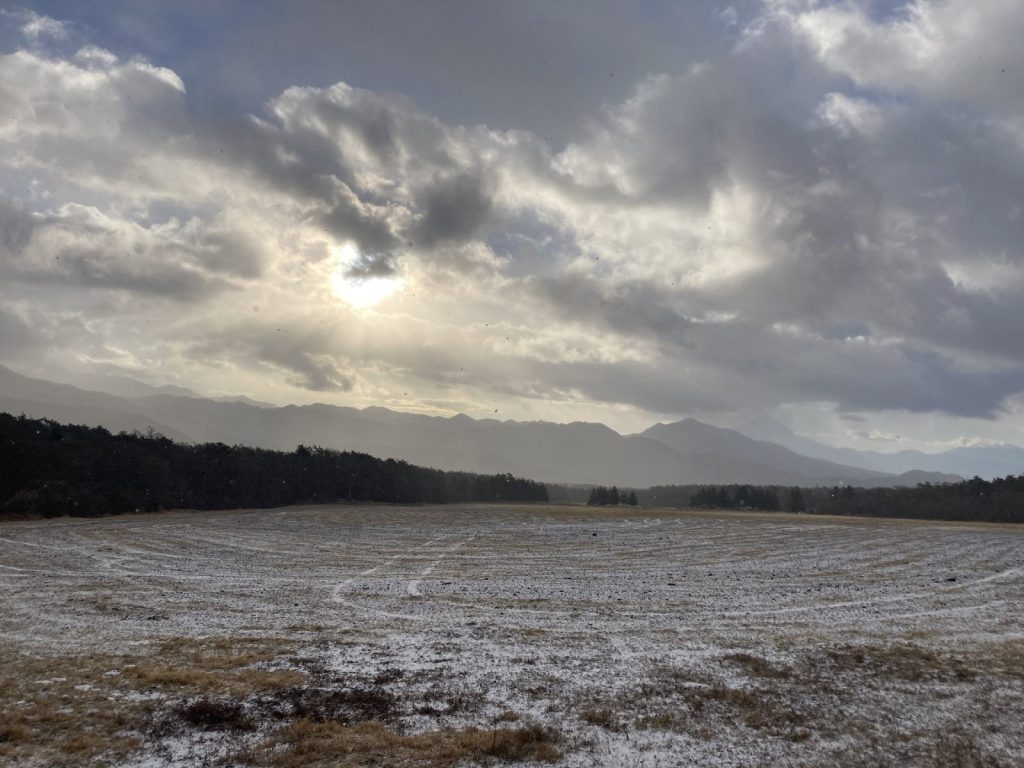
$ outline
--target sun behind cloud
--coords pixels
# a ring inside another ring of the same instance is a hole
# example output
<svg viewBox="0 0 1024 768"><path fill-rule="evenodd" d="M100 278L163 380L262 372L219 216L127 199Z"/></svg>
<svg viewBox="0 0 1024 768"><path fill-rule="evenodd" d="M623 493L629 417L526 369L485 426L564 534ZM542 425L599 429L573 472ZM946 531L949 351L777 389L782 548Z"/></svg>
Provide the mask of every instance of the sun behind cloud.
<svg viewBox="0 0 1024 768"><path fill-rule="evenodd" d="M397 276L363 276L352 273L352 268L359 262L359 253L353 242L331 248L333 269L330 275L330 285L334 294L354 308L365 309L375 306L402 287L402 279Z"/></svg>

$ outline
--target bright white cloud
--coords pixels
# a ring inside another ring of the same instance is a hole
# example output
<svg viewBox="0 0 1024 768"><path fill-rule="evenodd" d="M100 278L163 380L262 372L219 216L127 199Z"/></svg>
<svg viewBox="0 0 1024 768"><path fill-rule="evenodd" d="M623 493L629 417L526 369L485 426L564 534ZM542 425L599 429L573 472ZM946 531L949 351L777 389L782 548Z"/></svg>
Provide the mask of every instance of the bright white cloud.
<svg viewBox="0 0 1024 768"><path fill-rule="evenodd" d="M911 0L887 18L873 19L863 6L851 3L771 2L768 6L788 20L826 66L851 78L858 86L886 89L911 89L942 98L950 98L980 105L1001 114L1024 115L1024 75L1020 63L1020 41L1024 36L1024 16L1018 3L1001 0Z"/></svg>

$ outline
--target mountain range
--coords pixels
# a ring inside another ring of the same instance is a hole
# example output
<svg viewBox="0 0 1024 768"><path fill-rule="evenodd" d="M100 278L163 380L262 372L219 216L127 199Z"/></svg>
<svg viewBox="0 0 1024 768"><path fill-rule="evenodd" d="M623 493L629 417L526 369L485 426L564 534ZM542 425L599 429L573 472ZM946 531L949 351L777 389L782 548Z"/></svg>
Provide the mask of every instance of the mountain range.
<svg viewBox="0 0 1024 768"><path fill-rule="evenodd" d="M909 452L886 454L835 448L795 435L779 423L752 422L733 431L690 419L655 425L639 434L623 435L602 424L578 422L567 424L421 415L374 407L360 409L322 404L277 407L243 398L207 398L179 387L155 387L126 378L90 380L104 392L27 377L0 365L0 410L63 422L103 426L115 432L152 429L178 441L240 444L287 451L302 443L340 450L355 450L432 467L486 473L505 472L547 482L647 487L655 485L748 483L752 484L893 486L958 480L960 474L1014 474L1024 467L1024 450L1007 446L1004 452L961 449L940 454Z"/></svg>
<svg viewBox="0 0 1024 768"><path fill-rule="evenodd" d="M1024 448L1007 444L968 446L958 447L937 453L929 453L917 450L904 450L896 452L880 452L830 446L796 434L780 422L769 417L759 417L739 425L734 429L752 438L773 442L802 455L865 469L895 473L904 473L914 470L956 474L966 477L978 476L986 479L1024 474Z"/></svg>

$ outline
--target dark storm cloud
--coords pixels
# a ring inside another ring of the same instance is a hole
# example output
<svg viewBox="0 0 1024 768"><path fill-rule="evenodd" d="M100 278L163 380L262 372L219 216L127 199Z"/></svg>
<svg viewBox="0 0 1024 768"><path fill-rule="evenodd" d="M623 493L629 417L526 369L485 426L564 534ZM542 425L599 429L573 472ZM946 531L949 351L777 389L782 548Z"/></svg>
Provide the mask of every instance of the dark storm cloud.
<svg viewBox="0 0 1024 768"><path fill-rule="evenodd" d="M605 328L622 335L659 340L680 347L687 347L687 334L694 322L674 304L672 294L663 287L652 283L634 282L609 286L600 280L581 275L568 275L527 278L525 285L529 292L549 305L564 321L578 323L591 327Z"/></svg>
<svg viewBox="0 0 1024 768"><path fill-rule="evenodd" d="M879 138L887 150L885 162L871 167L876 183L885 190L887 201L895 200L922 213L944 221L947 230L955 233L960 257L970 260L982 253L1004 250L1009 245L1024 242L1024 155L1020 136L1010 131L1006 125L932 107L924 107L911 111L905 110Z"/></svg>
<svg viewBox="0 0 1024 768"><path fill-rule="evenodd" d="M171 4L118 0L101 8L63 0L36 3L40 11L60 19L72 18L100 32L109 46L126 54L141 52L169 64L196 88L193 98L205 113L255 112L268 95L298 84L327 85L341 80L374 90L404 94L449 122L529 129L559 143L572 137L586 116L595 113L602 103L620 101L639 79L656 72L680 72L734 41L743 24L761 8L754 0L731 2L735 15L723 14L728 3L702 0L681 4L664 0L634 4L597 0L553 4L537 0L483 4L466 0L443 0L426 4L384 0L371 3L298 1L283 5L261 2L204 3L193 0Z"/></svg>
<svg viewBox="0 0 1024 768"><path fill-rule="evenodd" d="M787 345L748 328L734 329L748 338L748 346L734 345L734 354L727 359L711 354L675 354L654 364L635 362L575 362L531 361L510 371L501 383L501 391L521 397L569 398L583 396L594 401L614 403L629 402L648 411L659 413L713 412L733 410L738 402L749 408L766 408L795 397L798 401L834 400L838 391L850 409L877 410L941 411L967 417L992 417L989 405L1020 389L1022 370L948 375L949 360L922 360L909 350L843 353L835 348L799 343L799 355L791 360L792 372L774 356L791 351ZM887 376L859 377L854 365L887 365ZM987 390L979 396L971 393L979 387ZM959 408L951 410L947 404L956 403Z"/></svg>
<svg viewBox="0 0 1024 768"><path fill-rule="evenodd" d="M280 360L271 360L289 369L298 375L291 380L295 385L311 391L322 392L349 392L353 387L355 382L353 378L345 373L331 360L327 358L317 358L307 353L301 353L294 356L288 356Z"/></svg>
<svg viewBox="0 0 1024 768"><path fill-rule="evenodd" d="M314 392L348 392L355 386L355 376L340 364L337 355L332 354L329 334L321 327L298 323L275 325L255 323L251 325L234 325L208 332L205 339L195 341L189 345L189 356L199 360L220 359L242 360L251 364L266 365L285 371L291 385Z"/></svg>
<svg viewBox="0 0 1024 768"><path fill-rule="evenodd" d="M491 210L491 201L483 178L479 174L467 172L445 177L435 177L427 187L416 192L416 200L423 217L410 229L410 235L415 242L427 248L454 241L458 242L474 239L481 231Z"/></svg>
<svg viewBox="0 0 1024 768"><path fill-rule="evenodd" d="M965 366L954 355L944 354L924 344L873 342L869 339L823 336L767 327L739 320L693 321L647 287L612 294L580 288L576 281L534 286L545 299L557 303L563 319L604 326L618 334L626 346L632 339L659 346L663 359L653 367L629 361L611 364L539 364L538 376L555 387L583 392L595 399L616 402L629 401L656 412L675 413L691 410L730 410L739 401L748 406L769 406L788 401L834 401L849 409L878 410L938 411L969 417L992 417L1007 397L1024 390L1024 364L1010 363Z"/></svg>
<svg viewBox="0 0 1024 768"><path fill-rule="evenodd" d="M338 239L355 241L359 246L360 251L376 252L389 250L398 246L398 240L386 221L367 213L359 201L345 195L338 195L330 208L318 216L317 220L330 233ZM388 256L381 264L390 259Z"/></svg>
<svg viewBox="0 0 1024 768"><path fill-rule="evenodd" d="M34 223L31 213L23 204L0 195L0 254L6 262L22 251L28 243L34 227Z"/></svg>
<svg viewBox="0 0 1024 768"><path fill-rule="evenodd" d="M152 296L184 302L193 302L228 288L229 284L195 270L173 266L162 268L156 265L134 268L108 260L105 252L89 249L64 251L60 259L62 264L60 269L32 272L21 275L28 281L44 284L127 291L144 296Z"/></svg>
<svg viewBox="0 0 1024 768"><path fill-rule="evenodd" d="M256 175L262 183L279 192L290 192L313 206L311 217L323 228L337 238L356 241L361 249L377 251L395 248L397 240L386 220L365 205L353 189L357 186L350 166L338 148L324 133L311 131L285 131L279 125L249 120L220 126L210 136L204 137L200 152L218 165L226 165L233 171L242 168Z"/></svg>

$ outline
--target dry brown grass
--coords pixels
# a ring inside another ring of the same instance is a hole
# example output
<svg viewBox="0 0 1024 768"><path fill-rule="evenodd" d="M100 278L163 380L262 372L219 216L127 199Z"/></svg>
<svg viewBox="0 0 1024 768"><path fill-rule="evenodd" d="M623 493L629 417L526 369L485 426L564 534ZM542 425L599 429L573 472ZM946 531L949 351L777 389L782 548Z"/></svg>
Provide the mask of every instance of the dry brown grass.
<svg viewBox="0 0 1024 768"><path fill-rule="evenodd" d="M589 724L598 726L607 730L615 731L621 728L616 710L609 706L594 706L584 709L580 714L580 719Z"/></svg>
<svg viewBox="0 0 1024 768"><path fill-rule="evenodd" d="M984 739L963 732L956 731L924 739L924 743L908 751L898 758L885 754L888 750L887 745L875 742L868 748L858 752L845 751L841 756L843 768L1014 768L1018 763L1004 761L992 755L984 746Z"/></svg>
<svg viewBox="0 0 1024 768"><path fill-rule="evenodd" d="M288 688L300 684L304 679L304 674L294 670L269 670L245 668L235 668L203 670L192 667L169 667L159 664L145 663L126 671L125 676L134 681L143 690L156 689L165 691L172 690L239 695L247 692Z"/></svg>
<svg viewBox="0 0 1024 768"><path fill-rule="evenodd" d="M745 653L734 653L723 656L724 660L740 666L750 675L763 678L776 679L788 678L792 676L792 670L788 667L776 667L764 658Z"/></svg>
<svg viewBox="0 0 1024 768"><path fill-rule="evenodd" d="M649 680L632 691L619 697L619 720L629 715L636 728L643 730L661 730L687 734L700 739L715 739L724 731L739 726L759 731L766 736L773 736L795 741L806 739L810 735L808 719L795 707L792 699L785 691L769 688L733 688L689 670L670 667L654 668ZM770 666L770 674L775 681L789 678L779 670ZM740 663L753 664L760 669L756 656L753 663L745 658Z"/></svg>
<svg viewBox="0 0 1024 768"><path fill-rule="evenodd" d="M0 709L6 714L0 729L0 765L38 765L59 768L91 764L112 765L166 737L216 730L227 748L236 750L235 763L291 768L295 766L447 766L459 762L476 764L490 760L551 762L561 758L559 733L533 724L512 725L515 713L507 713L493 729L445 729L407 736L396 730L399 718L411 708L382 686L404 679L401 670L383 670L374 678L340 689L316 670L295 657L293 644L281 639L207 638L156 641L143 656L100 654L45 659L7 658L0 668ZM444 715L472 706L466 694L437 689L435 699L445 704L433 714Z"/></svg>
<svg viewBox="0 0 1024 768"><path fill-rule="evenodd" d="M984 670L987 674L1018 679L1024 678L1024 639L1017 638L988 643L980 646L964 658L964 664L969 663L976 668Z"/></svg>
<svg viewBox="0 0 1024 768"><path fill-rule="evenodd" d="M246 713L244 706L237 701L208 698L201 698L178 708L176 714L183 721L204 730L251 730L255 729L255 723Z"/></svg>
<svg viewBox="0 0 1024 768"><path fill-rule="evenodd" d="M288 641L275 639L229 638L213 638L197 640L177 638L161 642L147 660L125 668L122 673L137 689L148 690L155 689L171 693L204 694L235 696L270 690L279 690L298 685L305 679L305 675L294 669L263 669L254 665L278 660L291 647Z"/></svg>
<svg viewBox="0 0 1024 768"><path fill-rule="evenodd" d="M750 728L774 733L778 735L790 735L793 730L804 725L805 721L804 717L782 702L778 696L771 692L715 686L693 692L688 699L692 714L699 716L707 714L717 715L733 721L737 720Z"/></svg>
<svg viewBox="0 0 1024 768"><path fill-rule="evenodd" d="M113 756L126 755L139 747L140 740L136 733L144 721L141 712L126 711L96 690L78 690L66 680L35 690L27 690L16 699L4 697L0 706L4 713L4 724L0 730L0 764L18 765L33 763L50 766L78 766L103 755Z"/></svg>
<svg viewBox="0 0 1024 768"><path fill-rule="evenodd" d="M555 762L563 756L558 746L561 738L557 732L538 726L515 728L441 730L412 735L402 735L377 722L344 725L336 722L315 722L308 720L297 720L273 735L261 751L263 756L255 760L256 764L285 768L352 768L370 765L384 765L399 768L442 768L462 762L473 764L492 758L515 762L526 761Z"/></svg>
<svg viewBox="0 0 1024 768"><path fill-rule="evenodd" d="M635 727L640 730L682 730L684 718L675 712L667 711L663 711L652 714L648 714L637 718L635 722Z"/></svg>
<svg viewBox="0 0 1024 768"><path fill-rule="evenodd" d="M898 679L910 682L932 681L959 682L973 680L978 674L960 658L940 654L910 643L885 646L850 646L832 650L827 653L829 672L859 671L880 678Z"/></svg>
<svg viewBox="0 0 1024 768"><path fill-rule="evenodd" d="M50 658L7 656L0 665L0 710L5 714L0 732L0 764L33 764L57 767L83 765L93 761L108 764L137 750L158 709L160 696L176 699L198 696L247 696L296 685L306 678L296 670L265 670L251 665L278 659L290 646L274 639L257 640L214 638L166 640L147 648L146 657L123 654L96 654ZM150 692L154 698L128 698L129 693Z"/></svg>
<svg viewBox="0 0 1024 768"><path fill-rule="evenodd" d="M1005 764L988 754L977 742L974 738L961 734L945 735L937 740L931 757L934 761L934 768L1009 768Z"/></svg>
<svg viewBox="0 0 1024 768"><path fill-rule="evenodd" d="M31 737L31 733L29 729L22 725L8 723L0 726L0 744L25 741Z"/></svg>

